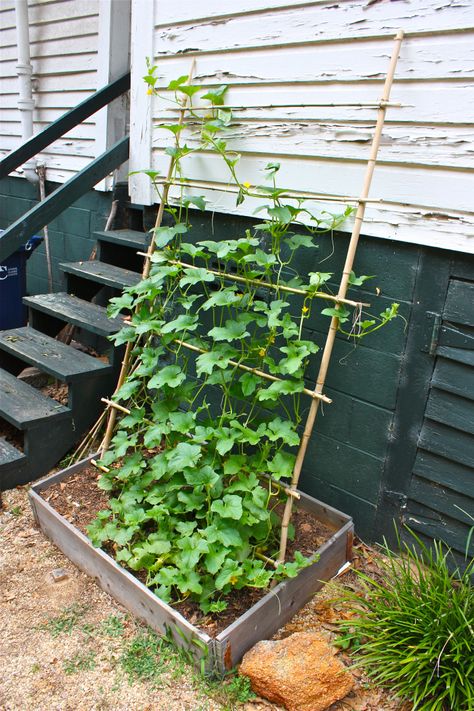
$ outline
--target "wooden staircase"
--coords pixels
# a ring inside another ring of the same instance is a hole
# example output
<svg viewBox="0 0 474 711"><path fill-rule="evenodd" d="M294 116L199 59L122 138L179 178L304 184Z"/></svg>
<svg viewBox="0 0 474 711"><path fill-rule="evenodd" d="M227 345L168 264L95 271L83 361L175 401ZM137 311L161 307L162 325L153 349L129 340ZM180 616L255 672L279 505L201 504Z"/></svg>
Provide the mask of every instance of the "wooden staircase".
<svg viewBox="0 0 474 711"><path fill-rule="evenodd" d="M99 398L112 394L116 383L123 352L123 348L114 348L108 337L119 330L123 323L122 318L108 319L106 305L111 297L120 294L124 287L137 283L141 279L142 259L136 253L147 248L149 235L138 231L125 229L107 232L97 232L97 260L61 264L65 285L65 292L24 297L29 311L28 326L0 332L0 418L12 428L15 436L0 439L0 491L29 482L41 476L54 466L88 430L103 408ZM34 366L40 371L65 384L68 392L67 405L62 405L18 377L27 366ZM55 339L68 323L74 327L74 341L69 345ZM77 348L78 344L89 347L89 353Z"/></svg>

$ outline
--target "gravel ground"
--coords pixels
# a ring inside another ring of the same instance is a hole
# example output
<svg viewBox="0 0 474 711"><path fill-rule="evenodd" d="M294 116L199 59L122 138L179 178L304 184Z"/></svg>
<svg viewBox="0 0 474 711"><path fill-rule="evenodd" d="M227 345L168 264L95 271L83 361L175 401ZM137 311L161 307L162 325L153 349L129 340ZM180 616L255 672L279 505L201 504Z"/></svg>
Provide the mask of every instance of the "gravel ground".
<svg viewBox="0 0 474 711"><path fill-rule="evenodd" d="M131 645L148 633L145 628L128 616L126 611L84 574L79 571L36 529L24 487L3 493L3 509L0 514L0 711L90 711L110 709L116 711L212 711L238 709L246 711L277 711L278 707L260 699L241 702L222 700L222 687L210 695L192 679L190 667L166 668L166 658L159 657L164 669L155 683L140 679L130 682L123 664L124 655ZM323 589L277 636L282 636L301 630L318 630L333 639L336 614L329 602L330 592ZM359 672L356 689L345 700L331 707L330 711L408 711L386 692L369 687L365 678ZM374 562L365 547L359 557L369 571ZM56 583L53 577L53 571L63 568L68 576ZM353 573L343 576L346 584L354 585Z"/></svg>

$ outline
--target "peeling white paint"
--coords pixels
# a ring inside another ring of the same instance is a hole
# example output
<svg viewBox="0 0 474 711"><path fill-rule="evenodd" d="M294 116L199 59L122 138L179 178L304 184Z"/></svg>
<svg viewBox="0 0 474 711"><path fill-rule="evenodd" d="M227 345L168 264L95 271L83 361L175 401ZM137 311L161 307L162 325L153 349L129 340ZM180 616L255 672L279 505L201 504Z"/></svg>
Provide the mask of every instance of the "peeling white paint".
<svg viewBox="0 0 474 711"><path fill-rule="evenodd" d="M403 108L389 108L371 195L385 200L384 205L369 205L363 231L376 236L469 252L474 252L474 212L472 207L474 158L474 3L467 0L417 0L368 4L366 0L299 2L295 0L243 0L229 5L213 0L201 4L189 0L156 2L153 39L162 87L177 76L188 73L191 61L195 59L195 83L229 84L228 103L245 108L235 111L237 123L226 139L242 156L238 171L243 181L262 182L261 170L270 158L282 159L281 184L298 189L356 196L360 191L375 119L375 110L354 106L308 106L312 104L373 103L380 98L395 30L401 27L406 31L391 98ZM214 159L193 155L185 169L193 178L225 187L229 178ZM234 196L215 190L206 191L213 209L251 215L255 205L250 201L236 209ZM164 169L167 161L162 152L168 139L158 131L153 139L153 167ZM154 100L152 109L153 123L170 120L170 113Z"/></svg>

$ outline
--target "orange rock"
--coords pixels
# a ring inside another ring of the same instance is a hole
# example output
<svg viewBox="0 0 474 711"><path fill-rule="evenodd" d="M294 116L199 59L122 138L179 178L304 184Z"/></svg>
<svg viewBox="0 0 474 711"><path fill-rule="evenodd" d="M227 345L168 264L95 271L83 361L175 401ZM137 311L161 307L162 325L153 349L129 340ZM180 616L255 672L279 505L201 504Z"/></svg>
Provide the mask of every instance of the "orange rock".
<svg viewBox="0 0 474 711"><path fill-rule="evenodd" d="M321 635L311 632L298 632L286 638L276 641L263 641L258 643L244 655L238 674L250 677L253 692L272 701L285 706L288 711L324 711L332 704L346 696L354 686L353 677L335 655L334 650Z"/></svg>

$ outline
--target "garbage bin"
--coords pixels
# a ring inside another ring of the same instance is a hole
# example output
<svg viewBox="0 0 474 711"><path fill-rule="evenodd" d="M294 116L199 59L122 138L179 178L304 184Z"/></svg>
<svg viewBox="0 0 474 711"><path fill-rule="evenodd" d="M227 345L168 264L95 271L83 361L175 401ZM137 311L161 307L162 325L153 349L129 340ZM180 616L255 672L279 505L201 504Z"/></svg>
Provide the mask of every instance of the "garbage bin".
<svg viewBox="0 0 474 711"><path fill-rule="evenodd" d="M0 266L0 330L14 328L25 325L27 320L27 310L21 301L26 292L26 262L29 257L37 246L41 243L43 237L35 235L25 244L3 262Z"/></svg>

